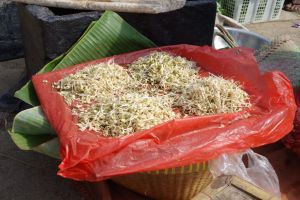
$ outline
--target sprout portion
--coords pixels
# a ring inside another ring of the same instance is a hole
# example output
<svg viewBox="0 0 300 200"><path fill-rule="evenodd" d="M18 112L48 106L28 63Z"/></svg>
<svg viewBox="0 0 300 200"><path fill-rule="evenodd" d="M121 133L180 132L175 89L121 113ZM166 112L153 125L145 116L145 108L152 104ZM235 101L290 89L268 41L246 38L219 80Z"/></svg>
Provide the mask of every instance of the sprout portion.
<svg viewBox="0 0 300 200"><path fill-rule="evenodd" d="M153 87L158 88L164 90L170 90L175 92L184 86L198 79L199 77L198 72L200 67L197 67L195 62L190 61L185 58L178 56L173 56L166 52L153 52L148 55L140 58L128 65L129 72L130 72L134 79L145 84L149 84Z"/></svg>
<svg viewBox="0 0 300 200"><path fill-rule="evenodd" d="M72 74L53 84L53 87L59 91L60 95L62 95L69 106L75 100L79 104L88 104L96 99L100 99L102 97L112 97L116 95L121 95L131 89L137 86L135 81L129 76L127 72L123 67L112 62L105 63L101 63L93 66L85 67L84 69L80 70L74 74Z"/></svg>
<svg viewBox="0 0 300 200"><path fill-rule="evenodd" d="M177 117L172 108L172 99L166 96L149 96L148 94L130 93L123 96L117 97L113 99L108 98L104 99L100 102L94 104L87 108L82 107L73 110L73 114L78 117L78 125L81 131L90 130L102 132L104 136L119 136L124 135L150 128L154 126L173 119Z"/></svg>
<svg viewBox="0 0 300 200"><path fill-rule="evenodd" d="M182 107L184 113L191 115L202 115L222 113L231 113L235 112L240 111L251 106L249 100L249 96L246 92L242 90L240 85L236 82L232 80L226 80L221 77L210 75L210 76L198 79L197 81L189 85L182 91L182 95L178 96L176 100L177 105Z"/></svg>

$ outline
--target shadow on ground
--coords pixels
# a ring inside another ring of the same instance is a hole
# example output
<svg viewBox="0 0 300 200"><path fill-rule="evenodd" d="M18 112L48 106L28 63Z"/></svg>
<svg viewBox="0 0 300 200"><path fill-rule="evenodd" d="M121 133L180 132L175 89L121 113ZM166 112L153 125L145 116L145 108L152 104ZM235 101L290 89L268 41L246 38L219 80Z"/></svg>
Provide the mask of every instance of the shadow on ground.
<svg viewBox="0 0 300 200"><path fill-rule="evenodd" d="M10 199L18 200L41 200L39 199L48 200L66 200L70 199L74 200L81 199L78 193L74 190L73 183L70 181L57 176L56 174L59 161L34 152L24 151L19 150L11 140L7 132L2 128L0 132L0 139L1 143L0 148L0 200L12 200Z"/></svg>

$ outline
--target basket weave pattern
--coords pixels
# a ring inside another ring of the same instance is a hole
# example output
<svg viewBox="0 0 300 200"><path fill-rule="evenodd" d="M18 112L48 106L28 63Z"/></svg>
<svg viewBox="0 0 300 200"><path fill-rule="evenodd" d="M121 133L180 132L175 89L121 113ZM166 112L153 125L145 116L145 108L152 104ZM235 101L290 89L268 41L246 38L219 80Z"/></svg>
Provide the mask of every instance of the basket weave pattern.
<svg viewBox="0 0 300 200"><path fill-rule="evenodd" d="M202 164L196 164L188 166L168 169L150 172L141 173L137 173L129 175L114 178L113 181L136 192L154 199L169 200L187 200L192 198L201 191L212 182L213 177L209 170L209 166L207 162Z"/></svg>

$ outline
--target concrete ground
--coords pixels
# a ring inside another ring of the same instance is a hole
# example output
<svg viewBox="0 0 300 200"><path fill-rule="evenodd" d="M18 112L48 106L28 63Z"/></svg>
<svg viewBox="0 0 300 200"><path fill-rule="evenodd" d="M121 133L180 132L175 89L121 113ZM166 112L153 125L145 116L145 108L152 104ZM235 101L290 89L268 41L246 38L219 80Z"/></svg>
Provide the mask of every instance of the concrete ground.
<svg viewBox="0 0 300 200"><path fill-rule="evenodd" d="M40 154L32 152L27 152L19 150L11 140L6 131L2 129L0 132L0 139L1 143L0 148L0 199L3 200L69 200L67 199L78 200L83 198L75 191L74 186L71 181L61 178L56 175L57 167L59 163L58 161Z"/></svg>
<svg viewBox="0 0 300 200"><path fill-rule="evenodd" d="M0 127L0 200L41 200L66 200L71 199L73 200L82 199L79 193L75 190L71 181L56 176L58 161L40 154L32 152L27 152L19 150L10 139L4 127ZM300 21L300 17L296 14L292 14L284 12L281 21L253 24L246 25L249 29L271 39L279 35L285 34L289 34L300 47L300 29L292 28L293 22ZM25 69L24 59L19 59L6 62L0 62L0 95L7 91L7 88L15 83L18 79L18 78ZM0 120L2 120L0 114Z"/></svg>
<svg viewBox="0 0 300 200"><path fill-rule="evenodd" d="M0 199L3 200L70 200L68 199L77 200L82 199L80 195L75 191L73 183L56 175L58 165L59 161L37 153L19 150L13 142L3 126L1 126L0 129ZM21 74L25 69L24 59L18 59L6 62L0 62L0 96L7 90L8 87L16 82ZM3 115L0 112L0 119L3 120ZM4 123L1 121L0 124Z"/></svg>
<svg viewBox="0 0 300 200"><path fill-rule="evenodd" d="M300 47L300 28L294 28L291 26L295 23L300 23L300 15L297 13L293 13L285 11L282 11L281 16L279 21L268 22L262 23L256 23L245 25L249 30L255 32L264 36L267 38L272 39L278 36L287 34L290 35L294 42Z"/></svg>

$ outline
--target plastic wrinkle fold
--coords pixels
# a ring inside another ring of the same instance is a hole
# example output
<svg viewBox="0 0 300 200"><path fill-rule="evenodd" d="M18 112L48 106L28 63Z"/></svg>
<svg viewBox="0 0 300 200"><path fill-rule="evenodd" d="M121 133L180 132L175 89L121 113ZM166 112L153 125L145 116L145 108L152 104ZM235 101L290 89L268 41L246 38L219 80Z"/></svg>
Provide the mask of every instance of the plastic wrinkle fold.
<svg viewBox="0 0 300 200"><path fill-rule="evenodd" d="M43 109L46 116L59 137L60 143L60 150L62 161L59 167L59 175L76 180L99 181L110 178L114 176L145 171L155 170L184 165L211 160L224 153L231 153L240 152L255 147L278 141L292 130L296 107L292 86L284 74L278 71L261 74L251 49L241 48L222 50L215 50L209 47L203 47L188 45L176 45L142 50L90 62L43 74L33 76L32 80ZM236 113L193 117L173 120L156 126L150 129L117 138L104 137L91 131L80 132L70 109L63 99L52 87L52 83L57 81L68 75L88 66L113 59L115 63L125 66L140 57L148 54L153 51L166 51L176 55L182 56L194 61L200 66L201 70L222 76L227 79L233 79L240 82L251 97L252 108Z"/></svg>

